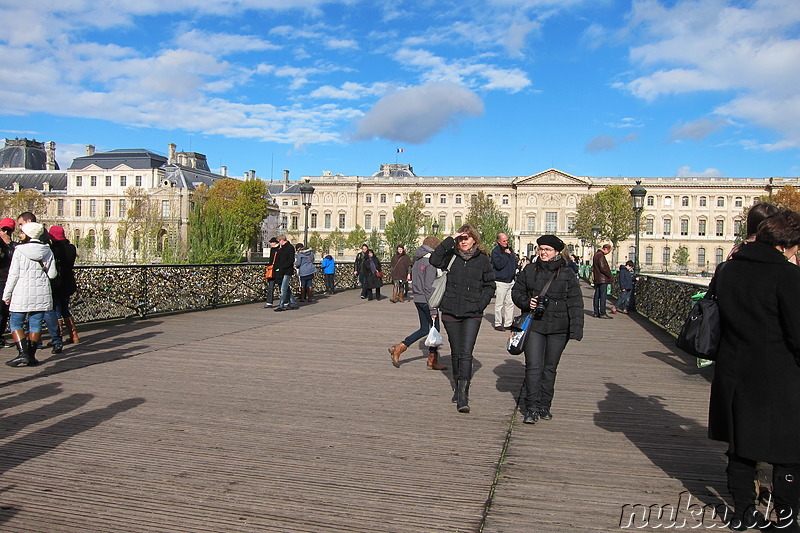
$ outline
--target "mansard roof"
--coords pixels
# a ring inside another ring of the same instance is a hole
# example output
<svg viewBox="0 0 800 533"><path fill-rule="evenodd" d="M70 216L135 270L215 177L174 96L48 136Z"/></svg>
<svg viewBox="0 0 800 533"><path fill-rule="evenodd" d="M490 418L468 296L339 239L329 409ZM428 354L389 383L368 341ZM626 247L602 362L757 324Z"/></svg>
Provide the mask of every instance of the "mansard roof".
<svg viewBox="0 0 800 533"><path fill-rule="evenodd" d="M4 147L0 149L0 168L32 170L47 170L47 154L45 148L44 143L26 139L6 139ZM55 162L55 170L59 170L58 164Z"/></svg>
<svg viewBox="0 0 800 533"><path fill-rule="evenodd" d="M177 165L164 165L165 174L164 179L165 185L190 190L194 190L202 184L210 187L216 182L227 177L205 170Z"/></svg>
<svg viewBox="0 0 800 533"><path fill-rule="evenodd" d="M16 172L12 171L6 172L0 172L0 188L10 192L14 191L14 183L19 183L19 190L34 189L40 192L45 192L44 183L49 183L49 191L57 191L66 192L67 178L66 171L48 171L44 170L34 171L29 170Z"/></svg>
<svg viewBox="0 0 800 533"><path fill-rule="evenodd" d="M116 149L111 151L101 152L97 152L94 154L75 158L68 170L81 170L93 165L103 169L109 170L124 164L130 168L136 170L155 169L163 166L168 162L166 157L145 149Z"/></svg>

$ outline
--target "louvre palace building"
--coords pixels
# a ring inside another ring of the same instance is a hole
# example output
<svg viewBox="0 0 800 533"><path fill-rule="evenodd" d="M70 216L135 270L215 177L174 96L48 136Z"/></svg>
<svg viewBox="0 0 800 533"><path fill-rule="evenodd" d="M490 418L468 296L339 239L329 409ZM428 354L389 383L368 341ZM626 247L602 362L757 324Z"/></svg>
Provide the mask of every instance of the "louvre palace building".
<svg viewBox="0 0 800 533"><path fill-rule="evenodd" d="M409 164L383 164L375 174L367 176L335 174L326 171L320 176L305 176L315 188L309 213L309 231L318 231L323 238L336 228L346 233L358 225L370 232L374 227L381 231L392 218L392 208L404 202L410 193L418 190L423 196L425 217L439 224L440 232L451 234L466 218L472 200L481 191L507 216L517 252L529 256L533 254L536 240L542 234L557 234L580 258L592 258L592 243L579 240L572 230L578 204L584 196L593 194L610 185L622 185L630 190L639 179L647 191L641 220L640 243L642 270L651 272L676 271L671 259L675 250L683 245L689 250L689 272L710 271L725 259L733 246L746 209L761 197L772 193L787 185L800 186L799 178L631 177L600 177L576 176L552 168L531 175L507 177L417 176ZM302 228L304 214L302 204L278 195L283 223L292 228ZM620 243L617 258L620 263L635 257L633 234L630 239Z"/></svg>

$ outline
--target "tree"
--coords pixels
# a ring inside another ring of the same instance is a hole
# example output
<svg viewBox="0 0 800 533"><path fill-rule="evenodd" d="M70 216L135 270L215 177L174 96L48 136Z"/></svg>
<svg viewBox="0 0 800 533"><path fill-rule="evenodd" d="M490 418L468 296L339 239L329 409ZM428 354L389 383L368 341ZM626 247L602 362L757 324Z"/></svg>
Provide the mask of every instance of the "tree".
<svg viewBox="0 0 800 533"><path fill-rule="evenodd" d="M268 202L266 198L267 189L264 181L259 179L250 179L245 181L231 180L238 183L231 205L231 209L240 222L242 241L246 243L248 248L253 249L260 235L260 224L267 214Z"/></svg>
<svg viewBox="0 0 800 533"><path fill-rule="evenodd" d="M509 237L509 246L513 248L513 235L509 227L507 216L501 211L497 207L492 199L485 196L483 192L479 192L473 200L466 217L466 223L475 227L478 231L482 242L488 253L496 246L496 238L499 233L506 233Z"/></svg>
<svg viewBox="0 0 800 533"><path fill-rule="evenodd" d="M680 271L686 272L687 270L689 259L689 252L686 246L680 245L673 253L672 258L672 262L678 266Z"/></svg>
<svg viewBox="0 0 800 533"><path fill-rule="evenodd" d="M309 237L308 247L316 251L320 252L324 252L329 249L329 239L323 239L318 231L313 231Z"/></svg>
<svg viewBox="0 0 800 533"><path fill-rule="evenodd" d="M384 251L384 240L382 235L378 232L377 228L373 228L372 232L366 242L369 248L382 260L386 260L386 255Z"/></svg>
<svg viewBox="0 0 800 533"><path fill-rule="evenodd" d="M617 246L619 242L628 239L635 229L635 216L632 208L629 189L622 185L612 185L593 195L583 197L578 205L575 219L574 228L577 237L588 241L596 245L593 229L595 227L599 228L598 239L611 242L614 247L614 258L611 263L617 264Z"/></svg>
<svg viewBox="0 0 800 533"><path fill-rule="evenodd" d="M334 255L337 253L339 249L346 246L347 239L344 234L339 228L335 228L330 234L326 240L327 242L326 250L330 251ZM362 243L365 241L361 241Z"/></svg>
<svg viewBox="0 0 800 533"><path fill-rule="evenodd" d="M763 196L758 199L761 201L770 203L782 208L790 209L796 212L800 212L800 190L790 185L782 187L778 192L770 196Z"/></svg>
<svg viewBox="0 0 800 533"><path fill-rule="evenodd" d="M362 244L366 243L368 239L368 236L366 232L360 225L356 224L353 230L349 233L347 237L344 245L349 249L360 250Z"/></svg>
<svg viewBox="0 0 800 533"><path fill-rule="evenodd" d="M126 202L127 210L126 215L120 224L120 236L124 239L132 239L135 262L143 263L148 262L152 259L155 242L162 228L162 220L161 213L156 204L148 193L141 189L131 186L126 191Z"/></svg>
<svg viewBox="0 0 800 533"><path fill-rule="evenodd" d="M11 212L16 214L14 218L19 214L27 211L31 212L44 219L44 215L47 211L48 201L41 193L33 189L23 189L12 196L9 203Z"/></svg>
<svg viewBox="0 0 800 533"><path fill-rule="evenodd" d="M410 193L405 203L394 208L393 213L393 220L386 225L384 236L393 249L399 246L403 246L407 250L416 248L417 242L419 238L419 230L423 227L425 220L422 210L424 206L423 195L417 191Z"/></svg>

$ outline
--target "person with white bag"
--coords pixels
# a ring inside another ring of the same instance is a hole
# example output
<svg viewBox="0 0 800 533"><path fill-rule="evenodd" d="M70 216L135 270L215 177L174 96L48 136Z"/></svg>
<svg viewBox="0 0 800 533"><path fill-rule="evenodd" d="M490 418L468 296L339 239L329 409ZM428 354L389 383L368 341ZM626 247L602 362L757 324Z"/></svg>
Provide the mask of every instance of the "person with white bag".
<svg viewBox="0 0 800 533"><path fill-rule="evenodd" d="M432 285L437 276L437 269L430 265L429 259L430 255L441 242L435 237L429 235L415 253L411 272L412 282L412 292L415 305L419 317L420 327L400 343L392 346L389 349L393 366L399 369L400 363L399 357L413 343L427 336L426 345L429 349L427 364L428 370L447 370L447 366L442 366L438 361L438 347L442 342L441 334L438 335L438 345L436 344L437 340L430 340L436 335L432 335L434 329L439 333L438 309L430 308L428 301L433 291Z"/></svg>

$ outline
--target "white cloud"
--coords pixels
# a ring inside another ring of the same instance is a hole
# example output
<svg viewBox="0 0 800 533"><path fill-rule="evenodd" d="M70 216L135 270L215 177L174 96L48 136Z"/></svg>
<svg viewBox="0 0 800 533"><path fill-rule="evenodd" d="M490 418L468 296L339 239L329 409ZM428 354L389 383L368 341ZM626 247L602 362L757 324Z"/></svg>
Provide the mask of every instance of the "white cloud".
<svg viewBox="0 0 800 533"><path fill-rule="evenodd" d="M379 100L375 105L358 123L352 139L359 140L379 138L412 144L421 144L465 116L480 116L484 110L483 104L475 93L461 86L445 82L435 82L393 93Z"/></svg>
<svg viewBox="0 0 800 533"><path fill-rule="evenodd" d="M187 50L220 56L236 53L271 50L279 50L281 47L270 42L251 35L236 35L210 32L195 29L179 33L174 42L180 47Z"/></svg>
<svg viewBox="0 0 800 533"><path fill-rule="evenodd" d="M724 177L724 174L716 168L708 168L701 172L692 171L690 166L681 166L678 170L675 177Z"/></svg>
<svg viewBox="0 0 800 533"><path fill-rule="evenodd" d="M330 49L358 49L359 47L358 42L354 40L350 39L341 39L331 38L325 41L326 47Z"/></svg>
<svg viewBox="0 0 800 533"><path fill-rule="evenodd" d="M722 129L727 125L727 121L721 117L705 117L689 122L678 122L672 129L670 137L670 141L678 141L683 139L696 140L700 140Z"/></svg>
<svg viewBox="0 0 800 533"><path fill-rule="evenodd" d="M320 87L311 92L309 96L316 99L351 100L357 100L365 97L382 96L389 92L390 90L399 88L387 83L376 83L367 85L351 82L346 82L338 88L328 85Z"/></svg>

